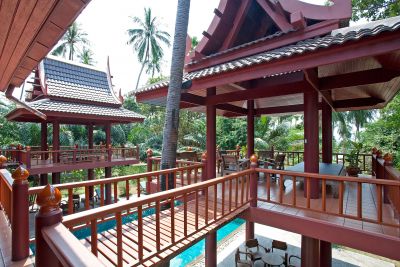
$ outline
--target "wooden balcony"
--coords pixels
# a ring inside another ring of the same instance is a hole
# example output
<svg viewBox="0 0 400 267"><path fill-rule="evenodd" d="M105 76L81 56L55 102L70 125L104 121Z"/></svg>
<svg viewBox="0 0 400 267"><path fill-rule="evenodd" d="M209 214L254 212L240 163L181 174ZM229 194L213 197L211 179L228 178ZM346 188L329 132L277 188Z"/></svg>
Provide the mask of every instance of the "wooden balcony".
<svg viewBox="0 0 400 267"><path fill-rule="evenodd" d="M6 165L17 165L20 163L24 164L29 171L31 175L68 171L80 169L89 169L134 164L139 163L139 148L114 147L108 148L97 146L92 149L87 148L69 147L63 147L63 149L55 150L42 151L37 148L33 149L29 147L22 149L0 150L0 154L6 156L7 160Z"/></svg>

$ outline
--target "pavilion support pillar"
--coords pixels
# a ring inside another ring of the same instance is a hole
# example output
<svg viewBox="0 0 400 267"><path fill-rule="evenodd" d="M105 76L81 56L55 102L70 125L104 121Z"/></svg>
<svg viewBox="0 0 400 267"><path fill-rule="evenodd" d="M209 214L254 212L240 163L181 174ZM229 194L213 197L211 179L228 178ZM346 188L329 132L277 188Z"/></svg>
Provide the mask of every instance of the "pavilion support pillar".
<svg viewBox="0 0 400 267"><path fill-rule="evenodd" d="M319 173L319 127L318 104L318 94L315 90L311 90L304 93L304 171L311 173ZM310 178L309 185L310 183L310 188L307 187L308 182L304 180L304 197L307 197L308 190L310 190L310 198L315 199L319 198L319 180Z"/></svg>
<svg viewBox="0 0 400 267"><path fill-rule="evenodd" d="M53 155L53 161L54 163L58 163L60 160L60 156L59 152L60 148L60 144L59 140L60 134L60 126L59 122L53 122L53 131L52 140L53 138L52 150L58 152L53 152L52 157ZM58 184L62 181L60 181L61 173L59 172L55 173L52 173L52 184Z"/></svg>
<svg viewBox="0 0 400 267"><path fill-rule="evenodd" d="M215 105L206 105L206 130L207 138L206 149L207 153L206 170L207 174L205 179L212 179L216 177L216 109ZM209 267L213 267L217 265L217 243L216 232L214 231L207 234L205 240L205 266ZM216 88L207 88L207 97L212 96L216 94Z"/></svg>
<svg viewBox="0 0 400 267"><path fill-rule="evenodd" d="M94 148L93 139L93 124L92 126L91 124L87 126L88 142L88 149L92 149ZM93 180L94 178L94 169L88 169L88 180ZM93 200L94 193L94 189L93 186L90 186L89 189L89 199L92 200Z"/></svg>
<svg viewBox="0 0 400 267"><path fill-rule="evenodd" d="M301 243L301 266L314 267L319 267L320 265L320 240L305 236L302 236Z"/></svg>
<svg viewBox="0 0 400 267"><path fill-rule="evenodd" d="M332 109L329 104L325 101L323 99L322 104L322 157L322 162L327 163L332 163L332 140L333 136L332 117Z"/></svg>
<svg viewBox="0 0 400 267"><path fill-rule="evenodd" d="M108 149L111 145L111 124L107 124L105 125L106 141L106 148L108 152ZM105 204L110 204L112 203L111 198L111 184L106 184L105 187ZM105 178L109 178L112 177L112 168L110 167L105 167Z"/></svg>
<svg viewBox="0 0 400 267"><path fill-rule="evenodd" d="M247 158L250 159L250 158L254 153L254 100L247 100L247 106L248 110L247 119Z"/></svg>
<svg viewBox="0 0 400 267"><path fill-rule="evenodd" d="M217 235L216 231L214 231L207 234L205 240L206 247L205 248L205 266L208 267L216 267L217 265Z"/></svg>
<svg viewBox="0 0 400 267"><path fill-rule="evenodd" d="M216 105L206 105L206 142L207 160L207 164L206 168L207 172L207 180L211 179L216 177ZM207 96L212 96L216 94L216 88L207 88Z"/></svg>
<svg viewBox="0 0 400 267"><path fill-rule="evenodd" d="M41 125L41 151L46 151L48 150L47 139L47 122L42 122ZM48 182L48 175L47 173L43 173L41 174L40 175L40 185L46 185ZM47 153L42 153L41 158L41 160L47 160L48 158L48 157Z"/></svg>
<svg viewBox="0 0 400 267"><path fill-rule="evenodd" d="M332 246L330 242L325 242L327 241L320 240L320 266L327 267L331 267L332 265Z"/></svg>

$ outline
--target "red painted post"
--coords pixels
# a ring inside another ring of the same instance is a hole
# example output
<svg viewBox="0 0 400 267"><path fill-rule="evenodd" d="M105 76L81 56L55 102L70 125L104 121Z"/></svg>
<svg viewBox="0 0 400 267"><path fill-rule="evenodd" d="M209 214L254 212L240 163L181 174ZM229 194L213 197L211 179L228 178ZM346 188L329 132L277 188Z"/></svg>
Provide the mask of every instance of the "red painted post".
<svg viewBox="0 0 400 267"><path fill-rule="evenodd" d="M35 226L36 248L35 262L36 266L40 267L51 266L62 266L57 257L54 253L50 248L47 243L44 239L42 233L42 229L45 227L57 224L62 222L62 210L58 207L61 200L61 194L59 190L51 185L47 185L38 195L37 199L37 203L40 207L39 211L35 218Z"/></svg>
<svg viewBox="0 0 400 267"><path fill-rule="evenodd" d="M26 146L25 151L25 159L26 163L25 161L26 167L28 169L30 169L31 165L31 148L30 146Z"/></svg>
<svg viewBox="0 0 400 267"><path fill-rule="evenodd" d="M216 151L216 109L215 105L206 105L206 132L207 136L206 151ZM216 177L216 153L207 153L207 167L206 169L207 173L207 179L211 179ZM216 88L207 88L207 96L212 96L216 94Z"/></svg>
<svg viewBox="0 0 400 267"><path fill-rule="evenodd" d="M253 171L250 175L250 206L253 207L257 207L257 183L258 175L256 171L254 170L257 168L258 164L258 158L254 153L250 158L250 163L251 161L250 167ZM246 221L246 240L253 239L254 239L254 222Z"/></svg>
<svg viewBox="0 0 400 267"><path fill-rule="evenodd" d="M325 242L327 241L320 240L320 266L323 267L331 267L332 265L332 246L330 242Z"/></svg>
<svg viewBox="0 0 400 267"><path fill-rule="evenodd" d="M322 103L322 162L327 163L332 163L332 138L333 134L332 129L332 109L327 102L323 100Z"/></svg>
<svg viewBox="0 0 400 267"><path fill-rule="evenodd" d="M248 110L247 119L247 158L250 158L254 153L254 100L247 100L247 106Z"/></svg>
<svg viewBox="0 0 400 267"><path fill-rule="evenodd" d="M153 152L150 148L146 150L147 158L147 172L151 172L152 170L152 158ZM147 194L150 194L151 192L151 179L147 179L146 184L146 190Z"/></svg>
<svg viewBox="0 0 400 267"><path fill-rule="evenodd" d="M111 124L107 124L105 125L106 141L106 149L109 149L111 148ZM112 203L111 198L111 184L106 184L105 187L105 204L110 204ZM105 167L105 178L109 178L112 177L112 168L110 167ZM108 160L111 161L111 156L108 150Z"/></svg>
<svg viewBox="0 0 400 267"><path fill-rule="evenodd" d="M95 156L93 152L93 146L94 148L93 139L93 124L92 126L91 124L87 126L88 144L89 153L92 153L93 156ZM94 175L94 169L88 169L88 180L92 180L95 178ZM95 187L91 186L89 188L89 199L92 200L93 200L94 194L94 188ZM94 158L91 159L94 161Z"/></svg>
<svg viewBox="0 0 400 267"><path fill-rule="evenodd" d="M77 150L78 146L79 145L75 144L73 152L73 163L76 163L77 159Z"/></svg>
<svg viewBox="0 0 400 267"><path fill-rule="evenodd" d="M315 90L311 90L304 93L304 171L311 173L319 173L319 134L318 101L318 94ZM319 198L319 180L315 179L311 179L310 188L307 188L307 184L305 182L304 191L304 197L307 197L307 190L310 190L310 196L313 200Z"/></svg>
<svg viewBox="0 0 400 267"><path fill-rule="evenodd" d="M205 266L208 267L216 267L217 265L217 236L216 231L214 231L207 234L205 240L206 245L205 250Z"/></svg>
<svg viewBox="0 0 400 267"><path fill-rule="evenodd" d="M29 213L28 190L29 184L27 180L29 173L27 170L20 166L13 172L12 177L14 180L12 187L12 222L11 226L12 232L12 261L16 261L24 259L29 256Z"/></svg>
<svg viewBox="0 0 400 267"><path fill-rule="evenodd" d="M388 153L386 153L383 158L384 160L383 173L384 177L383 178L387 180L388 179L390 179L387 176L386 167L392 167L393 165L393 158L392 154ZM389 204L390 202L388 194L388 186L383 186L383 199L385 204Z"/></svg>
<svg viewBox="0 0 400 267"><path fill-rule="evenodd" d="M303 235L301 241L301 266L314 267L319 267L320 265L320 240L309 237Z"/></svg>
<svg viewBox="0 0 400 267"><path fill-rule="evenodd" d="M53 125L53 144L52 148L53 152L53 163L57 163L60 162L60 147L59 138L60 126L59 122L54 122ZM52 183L55 184L59 184L60 182L60 174L59 172L57 173L52 173Z"/></svg>
<svg viewBox="0 0 400 267"><path fill-rule="evenodd" d="M203 164L203 166L201 174L201 181L206 181L207 179L207 170L206 172L207 166L207 152L204 152L201 157L201 161Z"/></svg>

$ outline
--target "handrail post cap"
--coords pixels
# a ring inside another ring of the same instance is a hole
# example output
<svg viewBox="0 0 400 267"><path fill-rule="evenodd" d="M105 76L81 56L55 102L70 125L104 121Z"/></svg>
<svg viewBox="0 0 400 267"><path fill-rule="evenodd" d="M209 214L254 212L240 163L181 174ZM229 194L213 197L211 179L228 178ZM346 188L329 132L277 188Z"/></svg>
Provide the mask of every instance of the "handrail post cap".
<svg viewBox="0 0 400 267"><path fill-rule="evenodd" d="M259 163L258 162L258 158L256 154L254 154L250 157L250 161L252 165L255 164Z"/></svg>
<svg viewBox="0 0 400 267"><path fill-rule="evenodd" d="M238 144L237 146L236 144L236 150L240 150L241 148L242 147Z"/></svg>
<svg viewBox="0 0 400 267"><path fill-rule="evenodd" d="M48 184L47 184L43 190L37 195L37 199L36 202L37 204L40 208L39 213L42 213L41 214L59 210L59 205L61 201L61 194L60 190L52 185Z"/></svg>
<svg viewBox="0 0 400 267"><path fill-rule="evenodd" d="M147 156L150 157L153 155L153 152L151 148L148 148L146 151Z"/></svg>
<svg viewBox="0 0 400 267"><path fill-rule="evenodd" d="M206 151L202 153L201 158L202 161L206 161L207 159L207 151Z"/></svg>
<svg viewBox="0 0 400 267"><path fill-rule="evenodd" d="M26 146L25 150L27 151L31 151L31 147L30 146Z"/></svg>
<svg viewBox="0 0 400 267"><path fill-rule="evenodd" d="M7 160L7 159L4 155L0 155L0 165L4 164Z"/></svg>
<svg viewBox="0 0 400 267"><path fill-rule="evenodd" d="M17 169L16 168L12 174L12 178L14 179L14 183L17 184L22 184L27 182L27 178L29 177L29 171L25 169L25 168L20 165Z"/></svg>

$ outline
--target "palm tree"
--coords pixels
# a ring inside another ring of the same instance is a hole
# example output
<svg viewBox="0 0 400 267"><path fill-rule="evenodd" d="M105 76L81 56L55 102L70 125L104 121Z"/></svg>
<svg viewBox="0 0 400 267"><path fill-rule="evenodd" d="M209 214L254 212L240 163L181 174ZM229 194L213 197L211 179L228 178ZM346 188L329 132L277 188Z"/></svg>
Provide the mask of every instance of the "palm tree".
<svg viewBox="0 0 400 267"><path fill-rule="evenodd" d="M147 63L147 67L146 72L147 74L151 74L151 78L154 78L154 75L161 72L161 67L160 63L161 63L159 59L156 59L152 58L152 60ZM162 77L162 74L161 75Z"/></svg>
<svg viewBox="0 0 400 267"><path fill-rule="evenodd" d="M82 51L78 56L83 64L92 65L94 64L93 53L89 48L85 47L83 47Z"/></svg>
<svg viewBox="0 0 400 267"><path fill-rule="evenodd" d="M178 4L176 18L174 39L172 55L172 59L170 73L170 80L167 98L164 129L163 134L163 141L161 165L162 170L175 167L176 156L178 137L179 117L181 92L183 73L184 62L186 50L186 42L190 5L190 0L178 0ZM173 176L168 176L169 185L173 185ZM165 177L163 177L161 186L165 189Z"/></svg>
<svg viewBox="0 0 400 267"><path fill-rule="evenodd" d="M138 17L133 17L133 22L139 27L131 29L128 29L128 33L129 37L128 44L132 44L134 49L138 56L138 60L142 65L141 69L138 76L136 87L137 90L142 72L145 66L149 64L149 63L160 62L163 57L164 53L161 44L166 44L164 45L170 46L170 40L169 42L170 35L166 32L158 29L159 25L158 24L157 17L152 17L152 13L150 8L144 8L144 21Z"/></svg>
<svg viewBox="0 0 400 267"><path fill-rule="evenodd" d="M68 58L69 60L73 60L75 52L79 50L79 46L83 44L88 44L89 42L87 38L87 33L83 32L81 28L80 29L80 25L75 22L68 28L68 29L66 33L64 35L61 40L61 42L58 47L54 50L53 50L52 54L57 56L62 55L64 58L68 50L69 57Z"/></svg>
<svg viewBox="0 0 400 267"><path fill-rule="evenodd" d="M375 110L358 110L354 111L350 111L348 114L348 118L350 122L354 123L354 124L356 127L356 132L355 136L359 141L360 135L360 128L364 127L365 124L373 119L375 114Z"/></svg>
<svg viewBox="0 0 400 267"><path fill-rule="evenodd" d="M350 128L348 124L349 121L347 112L333 112L332 114L332 118L335 128L339 129L338 130L338 133L340 136L342 140L343 149L345 149L346 141L350 139L351 137L351 131L349 130Z"/></svg>

